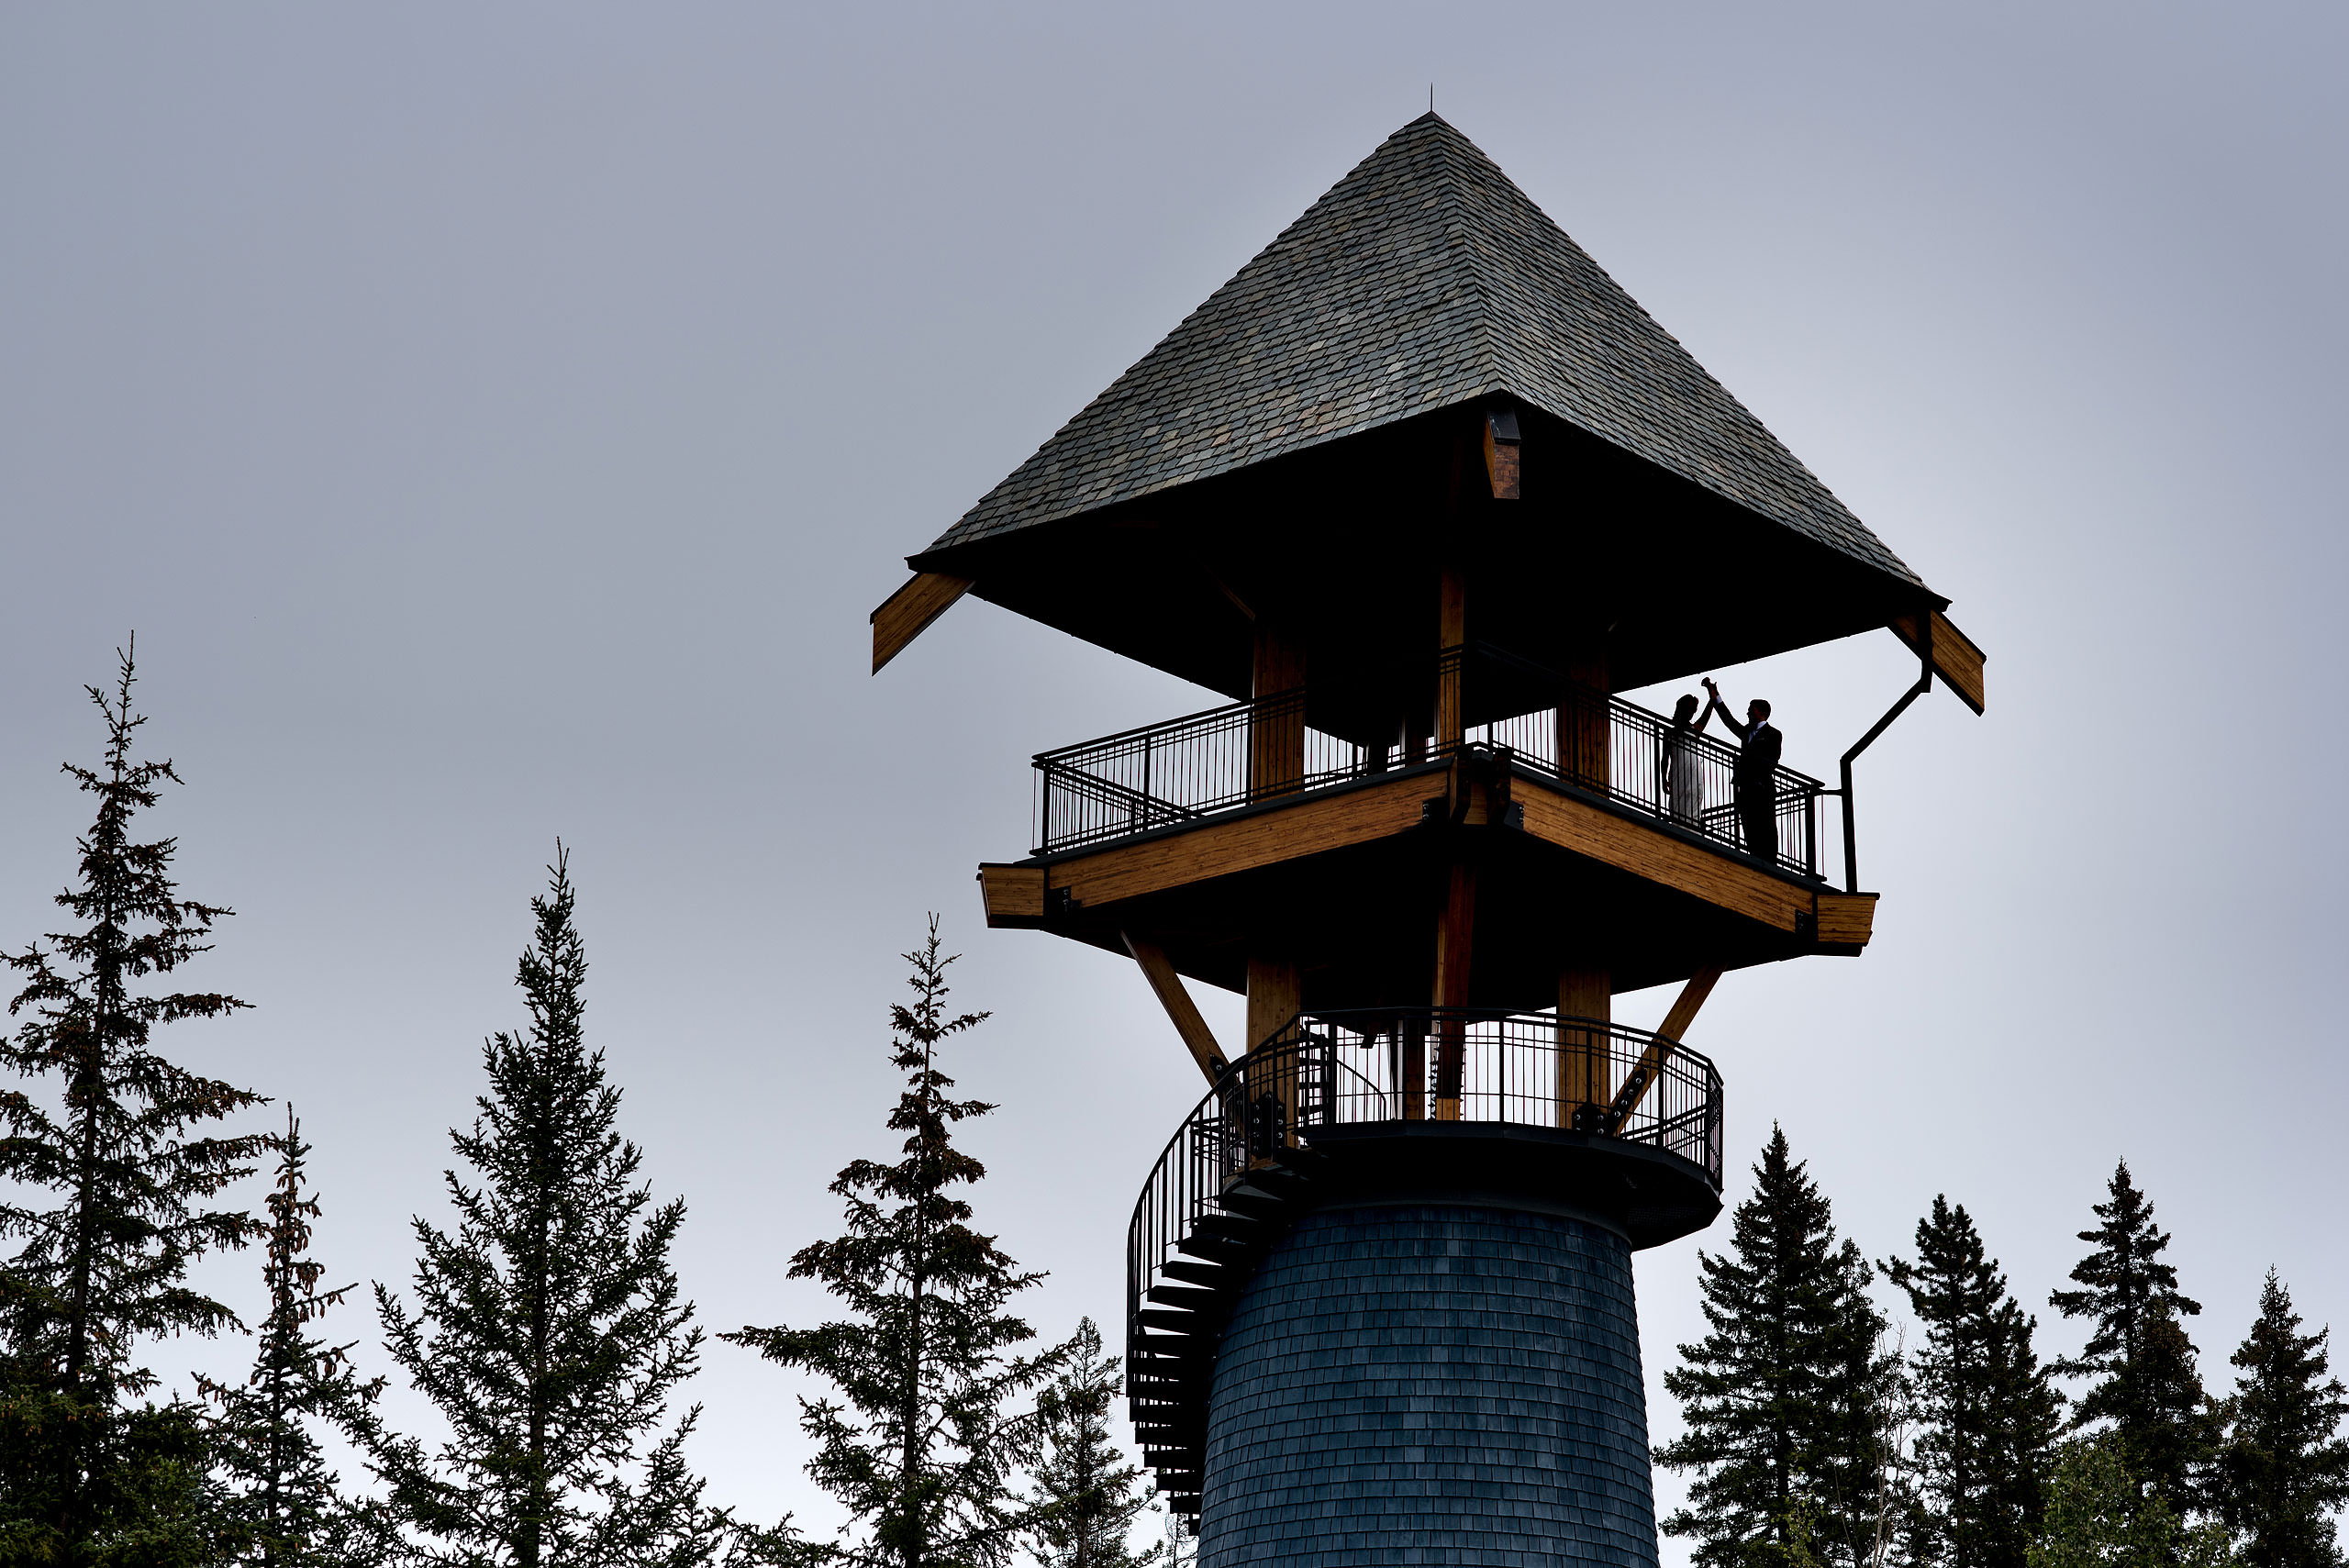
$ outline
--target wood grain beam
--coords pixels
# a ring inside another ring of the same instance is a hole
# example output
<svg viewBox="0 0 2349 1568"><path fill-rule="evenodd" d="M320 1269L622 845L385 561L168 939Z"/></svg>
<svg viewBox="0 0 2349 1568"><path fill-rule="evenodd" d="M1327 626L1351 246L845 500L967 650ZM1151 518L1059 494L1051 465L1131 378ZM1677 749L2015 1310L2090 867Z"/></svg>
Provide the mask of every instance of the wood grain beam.
<svg viewBox="0 0 2349 1568"><path fill-rule="evenodd" d="M1879 895L1872 893L1851 894L1822 891L1818 894L1815 940L1822 946L1856 949L1865 946L1872 937L1873 919Z"/></svg>
<svg viewBox="0 0 2349 1568"><path fill-rule="evenodd" d="M1109 847L1050 867L1053 888L1065 888L1079 906L1091 908L1399 834L1419 826L1422 802L1442 782L1420 773L1399 776L1388 783L1327 795L1308 795L1290 807L1208 823L1138 844Z"/></svg>
<svg viewBox="0 0 2349 1568"><path fill-rule="evenodd" d="M873 628L872 673L876 673L974 585L973 580L942 573L918 573L871 613L869 619Z"/></svg>
<svg viewBox="0 0 2349 1568"><path fill-rule="evenodd" d="M1523 807L1525 829L1538 838L1675 891L1682 892L1735 914L1792 934L1815 913L1815 895L1810 888L1776 877L1728 853L1702 848L1520 777L1511 798Z"/></svg>
<svg viewBox="0 0 2349 1568"><path fill-rule="evenodd" d="M1581 1106L1605 1106L1612 1096L1609 1077L1609 1039L1604 1030L1583 1028L1561 1021L1556 1089L1558 1125L1568 1129L1576 1126L1576 1112ZM1611 976L1606 968L1582 964L1564 967L1559 973L1557 1011L1561 1019L1587 1019L1605 1024L1611 1017Z"/></svg>
<svg viewBox="0 0 2349 1568"><path fill-rule="evenodd" d="M1045 914L1048 873L1041 866L1022 866L985 862L977 869L987 926L996 929L1032 929L1041 925Z"/></svg>
<svg viewBox="0 0 2349 1568"><path fill-rule="evenodd" d="M1434 724L1436 740L1440 749L1457 749L1464 737L1464 667L1466 656L1467 578L1464 564L1454 555L1444 562L1439 580L1438 652L1457 649L1459 654L1447 665L1440 663Z"/></svg>
<svg viewBox="0 0 2349 1568"><path fill-rule="evenodd" d="M1977 715L1985 712L1985 668L1987 655L1939 611L1931 612L1932 664L1935 673ZM1917 617L1911 615L1896 617L1889 627L1913 652L1920 651Z"/></svg>
<svg viewBox="0 0 2349 1568"><path fill-rule="evenodd" d="M1486 412L1483 435L1484 455L1493 499L1520 499L1520 436L1519 420L1515 411L1498 409Z"/></svg>
<svg viewBox="0 0 2349 1568"><path fill-rule="evenodd" d="M1464 1012L1470 1001L1476 899L1476 867L1464 856L1455 856L1449 871L1445 905L1437 923L1432 1001L1436 1007L1447 1010L1439 1017L1434 1093L1436 1120L1459 1120L1464 1062L1465 1029Z"/></svg>
<svg viewBox="0 0 2349 1568"><path fill-rule="evenodd" d="M1246 1050L1252 1053L1261 1049L1302 1011L1301 974L1297 964L1280 957L1252 952L1246 964ZM1292 1051L1271 1065L1271 1084L1282 1106L1285 1144L1296 1144L1298 1101L1297 1057ZM1262 1093L1262 1081L1252 1072L1252 1094Z"/></svg>
<svg viewBox="0 0 2349 1568"><path fill-rule="evenodd" d="M1215 1083L1226 1066L1225 1054L1162 947L1121 929L1119 935L1185 1044L1210 1084Z"/></svg>
<svg viewBox="0 0 2349 1568"><path fill-rule="evenodd" d="M1683 1041L1687 1031L1723 973L1717 968L1698 972L1687 981L1656 1032L1675 1043Z"/></svg>
<svg viewBox="0 0 2349 1568"><path fill-rule="evenodd" d="M1698 971L1685 985L1658 1030L1657 1037L1642 1053L1607 1112L1607 1129L1610 1134L1619 1131L1632 1115L1674 1051L1681 1044L1686 1032L1723 972L1718 969Z"/></svg>

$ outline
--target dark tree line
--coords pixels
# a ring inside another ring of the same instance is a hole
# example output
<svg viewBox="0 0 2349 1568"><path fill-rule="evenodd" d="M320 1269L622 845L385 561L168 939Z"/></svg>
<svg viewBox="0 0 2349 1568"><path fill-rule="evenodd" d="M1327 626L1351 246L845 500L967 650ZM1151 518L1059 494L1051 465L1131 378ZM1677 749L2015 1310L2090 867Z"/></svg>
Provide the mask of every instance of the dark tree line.
<svg viewBox="0 0 2349 1568"><path fill-rule="evenodd" d="M1163 1554L1129 1546L1146 1497L1109 1428L1119 1373L1089 1319L1068 1340L1041 1346L1018 1301L1039 1283L978 1227L970 1195L986 1173L954 1134L994 1106L957 1095L946 1060L986 1015L952 1012L936 919L907 960L911 997L891 1010L895 1151L841 1171L841 1231L796 1253L790 1275L819 1283L837 1303L833 1320L721 1335L823 1385L798 1404L814 1477L849 1518L836 1540L749 1523L708 1501L685 1452L699 1410L674 1407L706 1343L671 1262L685 1207L655 1198L621 1125L622 1095L584 1035L585 948L561 845L516 974L527 1021L484 1043L484 1086L442 1182L453 1225L417 1218L411 1293L373 1290L383 1357L436 1412L435 1438L392 1430L355 1340L326 1327L355 1285L326 1286L303 1129L239 1130L263 1096L176 1065L157 1037L168 1025L232 1017L245 1002L184 984L228 909L183 895L172 874L177 843L137 830L176 769L139 755L131 657L110 689L89 688L106 736L97 764L64 770L95 804L57 930L5 960L18 974L0 1066L0 1564L743 1568L761 1562L887 1568L1135 1568ZM1656 1459L1692 1474L1690 1505L1664 1522L1707 1568L2336 1568L2335 1513L2349 1502L2348 1395L2272 1272L2224 1395L2206 1387L2169 1242L2125 1163L2117 1166L2055 1311L2087 1329L2080 1353L2043 1365L2027 1313L1966 1209L1937 1195L1905 1255L1875 1263L1836 1231L1831 1202L1775 1129L1720 1252L1699 1254L1707 1333L1665 1376L1687 1428ZM199 1259L258 1246L262 1303L248 1375L172 1394L141 1358L157 1339L247 1333L236 1312L189 1283ZM1874 1294L1879 1279L1904 1297L1916 1339L1896 1338ZM270 1166L275 1180L254 1213L233 1203L230 1189Z"/></svg>
<svg viewBox="0 0 2349 1568"><path fill-rule="evenodd" d="M985 1017L951 1014L935 920L911 962L914 1001L893 1010L892 1058L907 1083L888 1126L905 1139L896 1162L856 1162L840 1175L845 1231L798 1254L792 1273L822 1281L842 1305L839 1322L725 1336L827 1381L837 1396L802 1402L815 1476L852 1520L838 1541L750 1524L709 1502L685 1452L699 1410L673 1407L705 1343L670 1260L686 1209L642 1181L643 1152L619 1132L623 1096L584 1036L585 954L568 860L560 846L517 973L527 1021L484 1044L484 1087L443 1180L453 1225L414 1220L417 1260L409 1295L374 1287L383 1355L439 1418L433 1439L391 1429L357 1347L324 1323L356 1286L329 1287L312 1247L322 1207L308 1181L309 1147L289 1108L282 1133L236 1129L263 1096L175 1066L154 1037L166 1024L227 1017L247 1005L227 995L171 988L229 910L183 896L171 875L176 842L135 831L175 768L138 755L134 662L126 654L112 691L91 688L107 734L99 765L65 770L96 802L73 884L57 897L66 928L6 960L22 976L0 1052L11 1080L0 1088L0 1562L143 1568L204 1564L444 1564L453 1568L685 1568L839 1562L916 1568L993 1568L1024 1551L1054 1568L1127 1568L1127 1536L1145 1501L1108 1427L1119 1373L1088 1321L1071 1340L1040 1350L1011 1302L1039 1282L974 1227L968 1190L985 1170L952 1142L952 1126L993 1107L952 1096L940 1049ZM262 1290L250 1375L173 1396L140 1358L156 1339L247 1333L235 1311L189 1284L197 1260L257 1245ZM271 1164L276 1178L255 1214L230 1202L230 1189Z"/></svg>
<svg viewBox="0 0 2349 1568"><path fill-rule="evenodd" d="M1905 1296L1920 1340L1886 1346L1886 1320L1866 1294L1873 1273L1852 1242L1838 1240L1829 1202L1775 1129L1722 1254L1699 1254L1708 1332L1664 1378L1682 1405L1687 1431L1656 1452L1658 1462L1693 1473L1689 1506L1664 1521L1666 1533L1688 1538L1703 1568L1803 1568L1813 1562L1867 1568L2332 1568L2343 1562L2332 1515L2349 1501L2349 1446L2339 1436L2349 1399L2329 1369L2326 1330L2308 1334L2272 1271L2249 1335L2232 1359L2242 1375L2224 1397L2206 1391L2185 1321L2201 1308L2182 1294L2152 1206L2121 1162L2081 1240L2089 1250L2050 1305L2089 1328L2081 1353L2043 1365L2033 1343L2039 1324L2016 1298L1966 1209L1939 1195L1914 1231L1914 1256L1885 1261L1882 1274Z"/></svg>

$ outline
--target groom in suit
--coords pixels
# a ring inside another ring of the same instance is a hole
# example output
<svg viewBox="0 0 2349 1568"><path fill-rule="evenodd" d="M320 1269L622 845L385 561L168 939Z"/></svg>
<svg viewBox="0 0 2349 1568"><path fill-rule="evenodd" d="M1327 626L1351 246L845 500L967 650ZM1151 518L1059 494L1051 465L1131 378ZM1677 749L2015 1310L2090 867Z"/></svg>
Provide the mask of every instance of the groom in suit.
<svg viewBox="0 0 2349 1568"><path fill-rule="evenodd" d="M1740 738L1741 747L1733 773L1738 815L1747 852L1776 865L1778 853L1774 774L1782 752L1782 735L1768 721L1772 709L1767 700L1755 699L1749 704L1747 719L1742 723L1733 717L1709 676L1702 682L1710 697L1709 712L1719 711L1726 727Z"/></svg>

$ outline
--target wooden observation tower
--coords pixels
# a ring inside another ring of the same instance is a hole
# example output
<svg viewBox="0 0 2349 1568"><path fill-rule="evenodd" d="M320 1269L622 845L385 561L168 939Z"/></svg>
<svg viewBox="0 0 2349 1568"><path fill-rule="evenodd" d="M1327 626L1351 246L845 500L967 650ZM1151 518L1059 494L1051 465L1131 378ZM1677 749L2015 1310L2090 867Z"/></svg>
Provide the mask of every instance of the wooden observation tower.
<svg viewBox="0 0 2349 1568"><path fill-rule="evenodd" d="M1197 1521L1204 1568L1250 1563L1657 1561L1630 1253L1705 1227L1721 1207L1721 1079L1682 1037L1722 973L1763 962L1865 951L1877 895L1858 885L1851 761L1937 678L1979 712L1983 660L1929 587L1461 134L1431 113L1398 130L926 550L873 618L876 671L966 593L1222 694L1228 705L1039 755L1034 852L979 870L989 925L1053 932L1134 961L1209 1085L1146 1180L1130 1233L1129 1391L1139 1441L1172 1506ZM1918 683L1843 757L1833 786L1614 695L1880 628L1919 658ZM1612 1022L1613 994L1671 983L1683 988L1658 1031ZM1214 1039L1186 982L1245 995L1246 1039Z"/></svg>

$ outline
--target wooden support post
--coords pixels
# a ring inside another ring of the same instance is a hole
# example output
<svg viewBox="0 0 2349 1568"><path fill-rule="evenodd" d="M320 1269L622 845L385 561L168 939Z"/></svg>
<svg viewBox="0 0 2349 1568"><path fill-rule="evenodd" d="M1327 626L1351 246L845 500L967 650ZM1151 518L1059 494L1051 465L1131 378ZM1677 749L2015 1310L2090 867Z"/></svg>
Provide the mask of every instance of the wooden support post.
<svg viewBox="0 0 2349 1568"><path fill-rule="evenodd" d="M1449 874L1445 905L1437 926L1432 1003L1438 1008L1433 1114L1436 1120L1456 1120L1460 1118L1465 1050L1465 1009L1469 1001L1473 955L1476 868L1455 851ZM1442 560L1439 585L1439 666L1434 720L1437 754L1454 757L1448 795L1467 787L1459 756L1465 730L1464 667L1466 661L1466 571L1455 546ZM1459 485L1458 462L1455 458L1454 506Z"/></svg>
<svg viewBox="0 0 2349 1568"><path fill-rule="evenodd" d="M1121 930L1120 936L1190 1053L1210 1084L1216 1083L1226 1064L1225 1055L1162 947Z"/></svg>
<svg viewBox="0 0 2349 1568"><path fill-rule="evenodd" d="M1398 1086L1401 1096L1403 1119L1415 1121L1427 1118L1427 1029L1424 1018L1408 1015L1398 1023Z"/></svg>
<svg viewBox="0 0 2349 1568"><path fill-rule="evenodd" d="M1439 622L1439 655L1457 650L1457 653L1440 663L1434 719L1435 740L1439 755L1456 752L1465 734L1464 684L1466 638L1465 573L1457 557L1450 557L1443 563L1440 584Z"/></svg>
<svg viewBox="0 0 2349 1568"><path fill-rule="evenodd" d="M1247 962L1247 1049L1251 1053L1259 1050L1301 1011L1301 980L1295 962L1252 955ZM1294 1143L1297 1106L1297 1086L1295 1060L1292 1056L1277 1070L1274 1089L1281 1104L1287 1142ZM1252 1078L1251 1095L1260 1092Z"/></svg>
<svg viewBox="0 0 2349 1568"><path fill-rule="evenodd" d="M1303 648L1284 627L1260 617L1254 630L1251 695L1256 702L1291 693L1295 700L1252 712L1249 729L1251 793L1257 799L1298 788L1304 774L1306 729L1303 690L1307 673Z"/></svg>
<svg viewBox="0 0 2349 1568"><path fill-rule="evenodd" d="M1557 713L1557 753L1562 779L1569 783L1604 795L1611 781L1611 761L1609 666L1603 649L1567 659L1565 689L1560 693Z"/></svg>
<svg viewBox="0 0 2349 1568"><path fill-rule="evenodd" d="M1559 1053L1557 1082L1557 1126L1589 1131L1612 1097L1610 1062L1611 1033L1604 1027L1611 1018L1611 977L1607 968L1575 964L1561 970L1558 982Z"/></svg>
<svg viewBox="0 0 2349 1568"><path fill-rule="evenodd" d="M1655 1080L1673 1051L1681 1043L1685 1033L1723 972L1718 969L1698 971L1687 981L1657 1032L1658 1038L1642 1054L1607 1112L1607 1131L1616 1133L1628 1120Z"/></svg>
<svg viewBox="0 0 2349 1568"><path fill-rule="evenodd" d="M1458 1120L1461 1114L1466 1022L1464 1011L1469 1005L1477 876L1473 862L1456 856L1450 870L1445 906L1438 923L1432 1005L1442 1011L1438 1015L1433 1116L1439 1120Z"/></svg>

